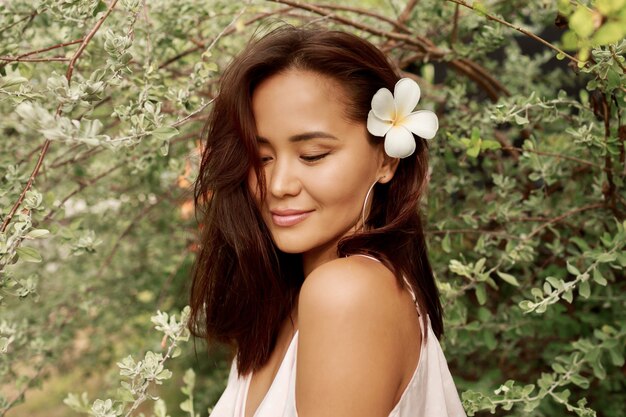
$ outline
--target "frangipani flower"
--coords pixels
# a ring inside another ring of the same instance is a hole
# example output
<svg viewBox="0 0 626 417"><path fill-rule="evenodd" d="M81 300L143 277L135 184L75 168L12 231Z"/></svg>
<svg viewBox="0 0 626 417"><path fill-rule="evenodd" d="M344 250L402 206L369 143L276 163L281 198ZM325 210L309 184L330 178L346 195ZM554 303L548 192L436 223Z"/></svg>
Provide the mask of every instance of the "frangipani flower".
<svg viewBox="0 0 626 417"><path fill-rule="evenodd" d="M419 100L421 92L418 84L410 78L402 78L395 84L393 96L388 88L380 88L374 95L371 102L371 109L368 114L367 123L367 128L370 133L376 136L385 136L384 147L386 153L390 156L400 158L408 157L414 152L416 145L413 133L425 139L433 139L438 129L438 119L435 113L429 110L420 110L412 112Z"/></svg>

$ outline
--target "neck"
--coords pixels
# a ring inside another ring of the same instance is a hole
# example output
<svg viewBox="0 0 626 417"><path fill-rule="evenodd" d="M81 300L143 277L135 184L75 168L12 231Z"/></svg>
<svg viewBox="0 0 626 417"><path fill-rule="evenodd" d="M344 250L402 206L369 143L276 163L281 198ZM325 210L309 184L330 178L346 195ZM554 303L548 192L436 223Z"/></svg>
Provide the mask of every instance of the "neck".
<svg viewBox="0 0 626 417"><path fill-rule="evenodd" d="M314 270L318 267L327 262L337 258L337 244L342 238L354 234L362 228L362 223L360 218L354 226L353 226L340 236L322 245L303 253L302 258L303 270L305 278Z"/></svg>
<svg viewBox="0 0 626 417"><path fill-rule="evenodd" d="M337 258L336 251L338 238L337 239L303 253L302 258L303 270L305 278L315 269L325 263L333 259Z"/></svg>

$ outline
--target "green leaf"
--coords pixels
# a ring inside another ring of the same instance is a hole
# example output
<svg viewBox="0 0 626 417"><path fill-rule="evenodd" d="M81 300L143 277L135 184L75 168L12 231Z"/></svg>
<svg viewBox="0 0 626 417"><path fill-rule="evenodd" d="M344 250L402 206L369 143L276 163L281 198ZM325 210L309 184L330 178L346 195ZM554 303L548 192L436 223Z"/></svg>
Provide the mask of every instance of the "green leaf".
<svg viewBox="0 0 626 417"><path fill-rule="evenodd" d="M486 288L485 290L485 285L481 283L476 285L475 291L478 302L480 305L484 305L487 299Z"/></svg>
<svg viewBox="0 0 626 417"><path fill-rule="evenodd" d="M612 68L608 68L607 79L607 89L609 90L613 90L618 88L622 86L622 83L621 78L617 71Z"/></svg>
<svg viewBox="0 0 626 417"><path fill-rule="evenodd" d="M592 44L596 46L610 44L616 42L622 39L626 34L623 23L615 22L607 22L598 29L594 34L592 38Z"/></svg>
<svg viewBox="0 0 626 417"><path fill-rule="evenodd" d="M570 241L576 244L582 252L588 251L591 250L591 249L588 243L583 239L579 237L571 237Z"/></svg>
<svg viewBox="0 0 626 417"><path fill-rule="evenodd" d="M567 403L568 399L571 394L571 392L567 389L564 390L559 392L553 392L552 395L558 402L563 403Z"/></svg>
<svg viewBox="0 0 626 417"><path fill-rule="evenodd" d="M536 409L539 405L541 401L541 399L534 399L536 400L527 401L524 403L523 404L523 411L528 413L531 412Z"/></svg>
<svg viewBox="0 0 626 417"><path fill-rule="evenodd" d="M450 239L450 234L448 233L446 233L441 243L442 249L444 252L449 253L451 252Z"/></svg>
<svg viewBox="0 0 626 417"><path fill-rule="evenodd" d="M126 388L118 387L116 392L117 396L117 400L118 399L124 402L134 402L135 398L131 392L127 389Z"/></svg>
<svg viewBox="0 0 626 417"><path fill-rule="evenodd" d="M163 399L160 398L155 402L154 407L154 413L156 417L167 417L167 408L165 403Z"/></svg>
<svg viewBox="0 0 626 417"><path fill-rule="evenodd" d="M490 329L486 329L482 331L483 341L488 349L491 350L495 349L497 345L497 341L493 333Z"/></svg>
<svg viewBox="0 0 626 417"><path fill-rule="evenodd" d="M187 399L181 403L180 404L180 408L182 411L189 412L189 413L193 412L193 404L191 400L192 399Z"/></svg>
<svg viewBox="0 0 626 417"><path fill-rule="evenodd" d="M519 301L518 305L522 311L527 312L531 310L534 306L534 303L529 300L524 300L520 302Z"/></svg>
<svg viewBox="0 0 626 417"><path fill-rule="evenodd" d="M562 39L563 49L568 50L573 50L577 49L579 41L578 37L574 31L568 31L563 34Z"/></svg>
<svg viewBox="0 0 626 417"><path fill-rule="evenodd" d="M176 136L179 133L177 129L172 127L161 127L152 131L151 134L156 138L162 140L167 140L172 137Z"/></svg>
<svg viewBox="0 0 626 417"><path fill-rule="evenodd" d="M564 284L562 280L552 276L548 276L546 279L546 281L550 283L552 286L560 291L562 291L564 288Z"/></svg>
<svg viewBox="0 0 626 417"><path fill-rule="evenodd" d="M167 156L169 152L169 141L165 141L159 148L159 153L163 156Z"/></svg>
<svg viewBox="0 0 626 417"><path fill-rule="evenodd" d="M574 266L569 263L569 261L566 262L566 267L568 271L572 274L577 276L582 274L581 273L575 266Z"/></svg>
<svg viewBox="0 0 626 417"><path fill-rule="evenodd" d="M26 262L41 262L42 258L38 251L31 247L26 247L22 246L17 248L16 251L20 259Z"/></svg>
<svg viewBox="0 0 626 417"><path fill-rule="evenodd" d="M622 7L626 5L626 0L596 0L595 5L600 12L601 13L606 16L614 12L619 11Z"/></svg>
<svg viewBox="0 0 626 417"><path fill-rule="evenodd" d="M483 268L485 264L487 258L483 257L476 261L473 271L476 274L478 274Z"/></svg>
<svg viewBox="0 0 626 417"><path fill-rule="evenodd" d="M601 274L598 267L593 271L593 281L600 285L605 286L607 285L607 281Z"/></svg>
<svg viewBox="0 0 626 417"><path fill-rule="evenodd" d="M586 390L589 386L589 380L581 375L575 373L570 376L570 380L576 385Z"/></svg>
<svg viewBox="0 0 626 417"><path fill-rule="evenodd" d="M496 272L500 278L501 278L506 282L514 286L519 286L519 283L517 279L512 275L498 271L496 271Z"/></svg>
<svg viewBox="0 0 626 417"><path fill-rule="evenodd" d="M483 142L482 140L481 148L484 150L495 149L499 149L502 147L500 143L496 141L492 140L484 140Z"/></svg>
<svg viewBox="0 0 626 417"><path fill-rule="evenodd" d="M539 288L532 288L531 290L531 294L535 297L539 299L543 297L543 293L541 289Z"/></svg>
<svg viewBox="0 0 626 417"><path fill-rule="evenodd" d="M25 237L33 239L48 235L50 233L49 230L43 229L33 229L26 234Z"/></svg>
<svg viewBox="0 0 626 417"><path fill-rule="evenodd" d="M594 375L599 379L603 381L606 377L606 371L599 359L592 363L592 367Z"/></svg>
<svg viewBox="0 0 626 417"><path fill-rule="evenodd" d="M195 378L196 376L194 371L192 368L188 368L185 373L183 377L183 382L187 385L191 387L195 386Z"/></svg>
<svg viewBox="0 0 626 417"><path fill-rule="evenodd" d="M602 253L596 258L598 262L603 263L613 262L616 258L617 260L617 255L613 253Z"/></svg>
<svg viewBox="0 0 626 417"><path fill-rule="evenodd" d="M0 88L6 89L7 88L28 82L28 79L24 77L18 76L13 76L9 76L0 78Z"/></svg>
<svg viewBox="0 0 626 417"><path fill-rule="evenodd" d="M99 1L98 4L94 10L92 16L96 17L98 13L103 12L107 10L107 5L105 2L101 1Z"/></svg>
<svg viewBox="0 0 626 417"><path fill-rule="evenodd" d="M488 11L484 3L480 0L475 0L472 4L473 9L477 12L482 15L484 15L488 14Z"/></svg>
<svg viewBox="0 0 626 417"><path fill-rule="evenodd" d="M529 121L526 117L516 114L514 117L517 124L522 125L529 123Z"/></svg>
<svg viewBox="0 0 626 417"><path fill-rule="evenodd" d="M625 360L624 356L619 346L616 346L608 350L611 361L614 366L621 367L625 364Z"/></svg>
<svg viewBox="0 0 626 417"><path fill-rule="evenodd" d="M592 12L585 6L579 5L574 13L570 18L569 23L570 28L579 36L582 38L587 38L594 32L593 16Z"/></svg>
<svg viewBox="0 0 626 417"><path fill-rule="evenodd" d="M567 16L571 14L572 6L569 0L557 0L557 5L558 11L562 14Z"/></svg>
<svg viewBox="0 0 626 417"><path fill-rule="evenodd" d="M569 289L563 293L561 297L569 303L571 304L573 300L573 292L571 288Z"/></svg>
<svg viewBox="0 0 626 417"><path fill-rule="evenodd" d="M590 286L589 281L581 281L579 285L578 290L579 294L584 298L587 299L590 295Z"/></svg>
<svg viewBox="0 0 626 417"><path fill-rule="evenodd" d="M480 146L476 146L469 148L467 151L467 155L471 157L476 158L478 155L480 151Z"/></svg>

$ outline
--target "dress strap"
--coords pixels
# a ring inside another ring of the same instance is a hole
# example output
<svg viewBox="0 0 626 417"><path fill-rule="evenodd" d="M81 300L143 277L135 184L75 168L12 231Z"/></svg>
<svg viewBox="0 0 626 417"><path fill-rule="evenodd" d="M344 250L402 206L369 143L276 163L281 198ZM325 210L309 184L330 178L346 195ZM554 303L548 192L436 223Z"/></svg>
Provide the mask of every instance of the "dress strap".
<svg viewBox="0 0 626 417"><path fill-rule="evenodd" d="M370 259L374 260L380 263L382 262L378 259L372 256L363 254L355 254L353 255L349 255L352 256L361 256L366 257Z"/></svg>

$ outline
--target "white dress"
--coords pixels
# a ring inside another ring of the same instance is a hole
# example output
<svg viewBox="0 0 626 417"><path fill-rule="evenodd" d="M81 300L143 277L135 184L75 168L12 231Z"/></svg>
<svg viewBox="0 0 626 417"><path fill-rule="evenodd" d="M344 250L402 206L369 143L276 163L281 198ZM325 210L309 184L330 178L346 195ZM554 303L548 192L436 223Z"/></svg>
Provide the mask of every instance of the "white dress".
<svg viewBox="0 0 626 417"><path fill-rule="evenodd" d="M428 332L428 339L422 338L421 350L418 363L410 381L398 402L390 413L388 417L467 417L462 405L442 350L431 325L430 319L428 316L426 324L420 315L421 328ZM298 417L295 403L296 355L298 340L298 330L296 330L277 373L268 391L252 417ZM209 417L244 417L248 389L252 376L252 372L246 376L239 376L236 364L236 357L231 364L229 377L225 390L214 407ZM415 295L405 277L405 281L415 303ZM378 259L365 255L358 255L368 257L380 262Z"/></svg>

